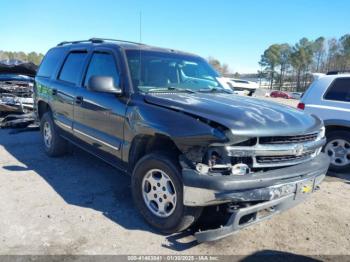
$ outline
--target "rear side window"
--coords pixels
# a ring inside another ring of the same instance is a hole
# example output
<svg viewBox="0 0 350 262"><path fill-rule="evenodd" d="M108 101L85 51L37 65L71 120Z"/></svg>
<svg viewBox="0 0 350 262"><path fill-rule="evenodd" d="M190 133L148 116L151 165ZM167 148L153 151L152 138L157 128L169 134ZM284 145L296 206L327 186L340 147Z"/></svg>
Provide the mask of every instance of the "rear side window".
<svg viewBox="0 0 350 262"><path fill-rule="evenodd" d="M115 86L119 86L120 84L119 74L118 71L117 66L114 59L112 55L108 53L94 53L90 62L86 75L85 79L84 86L87 86L87 84L91 76L108 76L113 77Z"/></svg>
<svg viewBox="0 0 350 262"><path fill-rule="evenodd" d="M69 54L61 70L59 77L60 80L70 83L75 84L77 84L80 78L81 72L84 65L85 60L87 56L87 52L74 52Z"/></svg>
<svg viewBox="0 0 350 262"><path fill-rule="evenodd" d="M42 62L38 71L37 75L42 77L46 77L50 78L53 75L57 68L59 62L62 57L63 53L63 50L61 49L52 49L48 51L48 52L45 56Z"/></svg>
<svg viewBox="0 0 350 262"><path fill-rule="evenodd" d="M335 80L334 80L324 97L324 99L328 100L332 100L341 101L350 102L350 78L339 78Z"/></svg>

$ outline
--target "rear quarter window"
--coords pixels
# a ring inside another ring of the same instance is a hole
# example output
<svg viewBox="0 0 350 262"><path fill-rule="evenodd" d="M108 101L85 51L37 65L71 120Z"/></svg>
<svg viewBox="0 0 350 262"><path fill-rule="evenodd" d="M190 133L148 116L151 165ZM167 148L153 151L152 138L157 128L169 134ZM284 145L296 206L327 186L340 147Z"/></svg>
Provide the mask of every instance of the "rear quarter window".
<svg viewBox="0 0 350 262"><path fill-rule="evenodd" d="M43 60L37 73L37 76L50 78L54 74L63 55L63 50L61 49L52 49L48 51Z"/></svg>
<svg viewBox="0 0 350 262"><path fill-rule="evenodd" d="M350 78L337 78L332 82L325 95L324 94L324 99L327 100L333 100L337 101L350 102Z"/></svg>
<svg viewBox="0 0 350 262"><path fill-rule="evenodd" d="M76 84L79 82L84 64L87 56L87 52L71 52L67 57L60 72L59 76L59 80L61 80L72 84Z"/></svg>

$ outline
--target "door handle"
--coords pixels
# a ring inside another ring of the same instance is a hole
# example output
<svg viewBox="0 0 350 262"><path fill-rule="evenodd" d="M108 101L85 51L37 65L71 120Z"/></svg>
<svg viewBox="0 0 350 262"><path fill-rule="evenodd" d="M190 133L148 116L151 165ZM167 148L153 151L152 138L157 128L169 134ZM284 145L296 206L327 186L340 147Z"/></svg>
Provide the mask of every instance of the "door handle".
<svg viewBox="0 0 350 262"><path fill-rule="evenodd" d="M77 104L81 104L83 101L83 97L81 96L77 96L75 99L75 103Z"/></svg>
<svg viewBox="0 0 350 262"><path fill-rule="evenodd" d="M52 89L52 95L55 95L53 96L57 95L57 89Z"/></svg>

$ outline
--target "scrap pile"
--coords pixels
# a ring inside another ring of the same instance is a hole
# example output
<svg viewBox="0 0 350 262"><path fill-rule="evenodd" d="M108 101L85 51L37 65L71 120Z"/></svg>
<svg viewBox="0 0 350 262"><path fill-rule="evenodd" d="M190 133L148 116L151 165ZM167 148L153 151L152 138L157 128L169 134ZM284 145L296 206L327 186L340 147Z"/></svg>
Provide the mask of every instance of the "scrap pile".
<svg viewBox="0 0 350 262"><path fill-rule="evenodd" d="M34 123L35 119L33 109L34 102L33 97L34 77L38 67L32 63L24 63L13 65L4 64L0 63L0 118L2 118L0 125L1 128L12 127L12 128L25 127Z"/></svg>

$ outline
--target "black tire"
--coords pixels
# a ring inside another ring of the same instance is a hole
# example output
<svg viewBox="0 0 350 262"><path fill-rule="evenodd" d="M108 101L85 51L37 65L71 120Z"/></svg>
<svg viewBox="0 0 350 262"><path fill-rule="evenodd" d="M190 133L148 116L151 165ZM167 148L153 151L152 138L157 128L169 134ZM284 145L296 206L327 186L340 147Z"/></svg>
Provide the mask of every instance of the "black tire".
<svg viewBox="0 0 350 262"><path fill-rule="evenodd" d="M326 150L327 146L328 145L334 141L338 139L345 140L350 146L350 132L341 130L342 131L332 131L328 133L327 134L327 142L324 148L325 153L329 155L331 157L332 154ZM342 166L336 165L331 163L329 170L335 172L345 172L350 170L350 163ZM350 153L348 156L349 160L350 158Z"/></svg>
<svg viewBox="0 0 350 262"><path fill-rule="evenodd" d="M49 111L44 114L41 119L40 126L41 133L42 135L44 148L47 155L51 157L56 157L64 155L68 150L68 142L64 139L58 134L57 128L53 121L51 112ZM45 126L49 127L51 131L51 143L49 144L45 142Z"/></svg>
<svg viewBox="0 0 350 262"><path fill-rule="evenodd" d="M164 233L173 233L182 231L186 229L190 226L197 220L201 213L202 208L198 207L192 207L184 206L183 201L183 186L181 176L180 168L171 157L159 152L160 153L152 153L143 157L143 158L139 160L134 169L132 176L132 192L134 201L136 206L146 221L153 227ZM153 169L158 169L164 171L168 177L172 180L177 194L177 199L174 211L167 217L160 217L151 212L147 206L143 197L142 181L147 172Z"/></svg>

